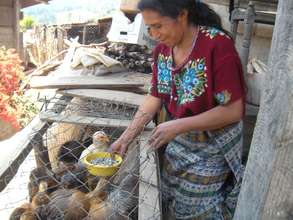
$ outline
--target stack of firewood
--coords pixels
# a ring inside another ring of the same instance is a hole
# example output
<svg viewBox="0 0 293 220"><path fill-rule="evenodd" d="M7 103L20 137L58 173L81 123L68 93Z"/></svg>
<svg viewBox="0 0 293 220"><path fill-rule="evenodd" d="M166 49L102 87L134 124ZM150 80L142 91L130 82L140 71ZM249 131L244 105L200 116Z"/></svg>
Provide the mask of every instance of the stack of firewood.
<svg viewBox="0 0 293 220"><path fill-rule="evenodd" d="M114 43L109 43L111 44L106 45L106 49L105 54L121 62L124 66L125 67L130 70L145 73L150 73L152 72L151 67L152 62L153 62L152 54L152 50L145 46L138 45L136 44Z"/></svg>

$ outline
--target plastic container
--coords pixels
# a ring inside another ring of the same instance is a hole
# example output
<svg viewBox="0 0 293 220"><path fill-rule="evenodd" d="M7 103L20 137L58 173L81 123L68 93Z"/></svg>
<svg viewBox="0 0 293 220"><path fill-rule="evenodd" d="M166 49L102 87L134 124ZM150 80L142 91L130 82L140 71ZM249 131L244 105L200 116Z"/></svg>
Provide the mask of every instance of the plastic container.
<svg viewBox="0 0 293 220"><path fill-rule="evenodd" d="M117 154L114 155L114 157L117 162L114 164L110 166L102 165L96 165L91 163L91 161L96 159L99 158L111 158L111 154L107 152L97 152L93 153L89 153L83 160L83 162L87 168L88 172L93 175L95 176L99 176L103 177L110 176L114 175L118 170L123 160L121 156Z"/></svg>

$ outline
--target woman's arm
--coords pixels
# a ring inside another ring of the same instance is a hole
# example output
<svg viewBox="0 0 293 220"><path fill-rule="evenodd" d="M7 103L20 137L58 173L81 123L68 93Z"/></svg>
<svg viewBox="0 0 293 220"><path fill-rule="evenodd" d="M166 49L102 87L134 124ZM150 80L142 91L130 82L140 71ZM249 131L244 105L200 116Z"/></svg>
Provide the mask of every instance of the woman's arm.
<svg viewBox="0 0 293 220"><path fill-rule="evenodd" d="M118 152L121 154L124 154L128 146L152 119L156 113L160 110L161 106L161 101L160 99L150 95L147 95L138 110L133 119L131 123L128 127L118 139L112 144L110 149L113 151Z"/></svg>
<svg viewBox="0 0 293 220"><path fill-rule="evenodd" d="M239 99L232 103L225 105L218 106L214 108L195 116L188 117L174 120L163 123L157 126L152 135L150 141L151 147L157 148L167 143L178 135L192 130L198 130L198 131L219 129L235 122L240 121L243 116L243 100Z"/></svg>

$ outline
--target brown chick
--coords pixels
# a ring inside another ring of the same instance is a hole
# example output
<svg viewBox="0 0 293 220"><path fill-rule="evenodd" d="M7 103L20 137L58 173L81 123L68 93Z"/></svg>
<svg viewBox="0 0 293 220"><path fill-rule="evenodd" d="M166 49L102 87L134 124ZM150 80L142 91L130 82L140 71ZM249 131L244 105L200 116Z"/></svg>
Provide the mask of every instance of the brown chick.
<svg viewBox="0 0 293 220"><path fill-rule="evenodd" d="M9 218L9 220L19 220L21 216L26 210L31 209L31 204L29 203L25 203L19 207L15 209L14 210L11 214Z"/></svg>
<svg viewBox="0 0 293 220"><path fill-rule="evenodd" d="M50 202L39 211L40 219L49 220L61 219L66 220L80 220L86 217L89 211L90 201L86 194L77 190L63 189L59 189L51 194L50 198L51 198Z"/></svg>
<svg viewBox="0 0 293 220"><path fill-rule="evenodd" d="M101 178L95 189L95 190L88 194L88 196L90 199L90 206L89 213L86 219L87 220L102 220L106 219L113 220L120 220L129 219L120 214L120 210L115 209L112 202L109 199L109 195L111 195L111 191L113 191L111 184L109 184L110 180L105 178Z"/></svg>
<svg viewBox="0 0 293 220"><path fill-rule="evenodd" d="M37 213L36 214L35 210L28 210L24 212L21 216L19 220L38 220Z"/></svg>
<svg viewBox="0 0 293 220"><path fill-rule="evenodd" d="M56 190L58 186L58 182L53 173L48 170L47 168L43 167L40 168L36 168L31 171L29 178L28 188L29 194L29 201L31 202L33 198L37 193L39 190L39 186L41 182L46 182L47 186L46 190L48 194Z"/></svg>
<svg viewBox="0 0 293 220"><path fill-rule="evenodd" d="M32 205L33 209L36 209L49 203L50 199L49 195L47 193L43 192L38 192L34 197L32 200Z"/></svg>
<svg viewBox="0 0 293 220"><path fill-rule="evenodd" d="M36 210L41 207L47 204L50 200L50 198L47 192L48 188L48 183L45 181L41 181L39 185L39 187L38 191L34 197L32 199L31 205L34 210Z"/></svg>
<svg viewBox="0 0 293 220"><path fill-rule="evenodd" d="M64 172L60 178L60 186L66 189L77 189L85 193L89 192L88 181L89 174L85 166L81 164L75 164L71 169L66 172Z"/></svg>
<svg viewBox="0 0 293 220"><path fill-rule="evenodd" d="M102 220L107 219L107 218L109 215L111 209L108 206L107 208L107 204L104 202L107 196L108 195L104 192L100 192L98 193L93 193L90 197L90 207L88 215L86 219L87 220Z"/></svg>
<svg viewBox="0 0 293 220"><path fill-rule="evenodd" d="M37 215L37 214L30 203L25 203L20 207L16 208L11 214L9 220L38 220Z"/></svg>
<svg viewBox="0 0 293 220"><path fill-rule="evenodd" d="M88 213L90 206L90 201L86 194L82 192L78 191L77 191L73 193L68 202L68 206L64 215L64 220L78 220L82 219L88 215Z"/></svg>

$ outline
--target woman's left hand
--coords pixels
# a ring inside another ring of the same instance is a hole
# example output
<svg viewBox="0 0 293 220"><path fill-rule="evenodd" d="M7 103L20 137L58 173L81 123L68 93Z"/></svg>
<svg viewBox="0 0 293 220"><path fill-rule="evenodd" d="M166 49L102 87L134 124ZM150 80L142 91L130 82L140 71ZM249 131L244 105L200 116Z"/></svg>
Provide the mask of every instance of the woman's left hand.
<svg viewBox="0 0 293 220"><path fill-rule="evenodd" d="M178 126L175 120L171 121L170 121L159 124L153 131L149 141L150 147L154 149L158 148L169 142L173 139L179 134L178 130Z"/></svg>

